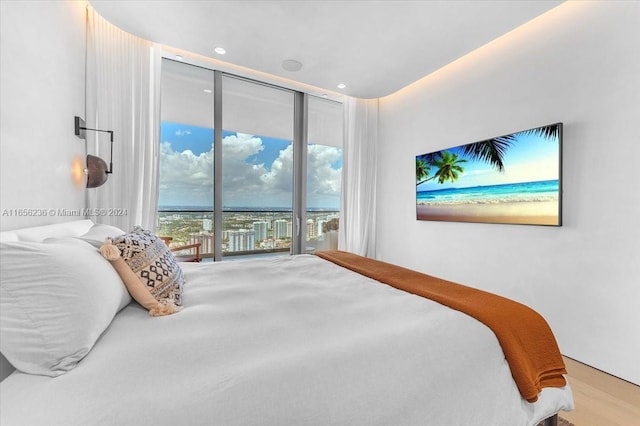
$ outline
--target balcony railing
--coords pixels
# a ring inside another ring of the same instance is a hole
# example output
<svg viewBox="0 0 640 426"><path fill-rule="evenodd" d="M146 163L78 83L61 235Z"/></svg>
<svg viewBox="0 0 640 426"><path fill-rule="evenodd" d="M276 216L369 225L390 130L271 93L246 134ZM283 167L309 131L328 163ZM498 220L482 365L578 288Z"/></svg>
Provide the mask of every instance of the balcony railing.
<svg viewBox="0 0 640 426"><path fill-rule="evenodd" d="M222 251L223 256L254 255L284 253L290 252L293 229L292 211L283 210L223 210ZM158 213L158 221L156 233L161 236L172 237L172 245L179 245L201 243L201 254L203 258L213 258L215 250L214 212L201 210L161 209ZM308 210L307 215L306 233L308 250L337 248L337 233L339 212L335 210Z"/></svg>

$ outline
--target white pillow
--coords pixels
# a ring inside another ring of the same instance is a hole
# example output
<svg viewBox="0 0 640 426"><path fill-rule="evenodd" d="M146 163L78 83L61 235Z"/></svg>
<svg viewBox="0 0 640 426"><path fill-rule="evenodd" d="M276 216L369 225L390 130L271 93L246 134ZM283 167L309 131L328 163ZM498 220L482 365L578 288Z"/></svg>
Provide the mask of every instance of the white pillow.
<svg viewBox="0 0 640 426"><path fill-rule="evenodd" d="M95 224L90 228L88 232L78 237L80 239L89 243L94 246L98 248L104 244L106 238L114 239L119 236L124 235L126 232L114 226L103 224Z"/></svg>
<svg viewBox="0 0 640 426"><path fill-rule="evenodd" d="M0 232L0 241L4 242L11 241L28 241L39 242L48 237L61 237L78 236L87 232L94 224L90 219L81 219L47 225L31 227L7 231Z"/></svg>
<svg viewBox="0 0 640 426"><path fill-rule="evenodd" d="M76 239L50 239L46 242L12 242L0 243L0 351L14 367L25 373L58 376L74 368L88 353L120 309L131 300L121 280L110 264L92 245Z"/></svg>

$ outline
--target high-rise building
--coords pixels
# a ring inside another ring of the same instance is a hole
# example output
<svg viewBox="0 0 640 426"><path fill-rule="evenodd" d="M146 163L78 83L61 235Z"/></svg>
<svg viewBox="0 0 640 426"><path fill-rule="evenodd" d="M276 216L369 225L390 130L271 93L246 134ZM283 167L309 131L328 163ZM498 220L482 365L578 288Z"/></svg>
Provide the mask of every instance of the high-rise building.
<svg viewBox="0 0 640 426"><path fill-rule="evenodd" d="M212 231L213 227L213 221L210 219L203 219L203 230L208 232Z"/></svg>
<svg viewBox="0 0 640 426"><path fill-rule="evenodd" d="M202 232L195 234L191 234L189 239L188 244L200 244L200 254L214 254L214 244L215 246L214 238L214 234L210 232Z"/></svg>
<svg viewBox="0 0 640 426"><path fill-rule="evenodd" d="M237 231L229 231L229 251L233 252L255 250L255 232L251 230L242 229Z"/></svg>
<svg viewBox="0 0 640 426"><path fill-rule="evenodd" d="M256 241L260 242L266 240L267 238L268 226L269 228L269 223L265 221L256 221L258 222L253 222L253 230L255 233L255 237Z"/></svg>
<svg viewBox="0 0 640 426"><path fill-rule="evenodd" d="M278 219L273 222L273 235L275 239L280 239L290 237L291 233L288 227L292 223L282 219Z"/></svg>
<svg viewBox="0 0 640 426"><path fill-rule="evenodd" d="M315 223L313 219L308 219L306 223L306 234L307 238L313 238L317 236L317 229L315 225Z"/></svg>

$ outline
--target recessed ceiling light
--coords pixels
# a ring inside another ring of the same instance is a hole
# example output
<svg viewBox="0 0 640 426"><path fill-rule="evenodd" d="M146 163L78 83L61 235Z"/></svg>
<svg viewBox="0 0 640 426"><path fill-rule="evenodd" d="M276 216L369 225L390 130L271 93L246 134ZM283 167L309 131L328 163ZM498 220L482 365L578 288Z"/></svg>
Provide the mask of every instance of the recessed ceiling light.
<svg viewBox="0 0 640 426"><path fill-rule="evenodd" d="M288 71L293 71L291 72L299 71L302 67L302 63L296 60L291 59L287 59L282 62L282 68Z"/></svg>
<svg viewBox="0 0 640 426"><path fill-rule="evenodd" d="M203 89L204 92L208 94L211 94L213 91L210 89Z"/></svg>
<svg viewBox="0 0 640 426"><path fill-rule="evenodd" d="M340 83L336 86L340 89L342 89L346 88L346 84L344 83Z"/></svg>
<svg viewBox="0 0 640 426"><path fill-rule="evenodd" d="M214 49L215 53L222 55L226 54L226 49L225 49L222 47L217 47Z"/></svg>
<svg viewBox="0 0 640 426"><path fill-rule="evenodd" d="M180 61L183 61L184 59L182 55L175 55L175 58Z"/></svg>

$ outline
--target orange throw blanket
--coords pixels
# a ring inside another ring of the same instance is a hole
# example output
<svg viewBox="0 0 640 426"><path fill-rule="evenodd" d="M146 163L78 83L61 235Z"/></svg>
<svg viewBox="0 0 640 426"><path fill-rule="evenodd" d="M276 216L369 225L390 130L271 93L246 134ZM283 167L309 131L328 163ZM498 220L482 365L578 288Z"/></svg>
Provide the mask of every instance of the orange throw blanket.
<svg viewBox="0 0 640 426"><path fill-rule="evenodd" d="M490 328L497 337L510 367L512 375L523 398L534 403L543 387L563 387L566 383L565 379L566 369L554 336L548 324L538 313L526 306L512 300L487 292L427 275L401 267L350 253L335 250L315 253L319 257L401 290L427 298L470 315Z"/></svg>

